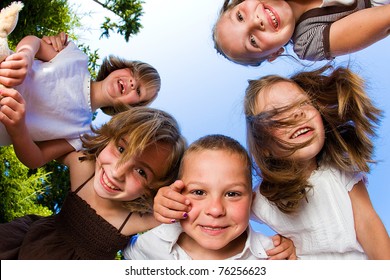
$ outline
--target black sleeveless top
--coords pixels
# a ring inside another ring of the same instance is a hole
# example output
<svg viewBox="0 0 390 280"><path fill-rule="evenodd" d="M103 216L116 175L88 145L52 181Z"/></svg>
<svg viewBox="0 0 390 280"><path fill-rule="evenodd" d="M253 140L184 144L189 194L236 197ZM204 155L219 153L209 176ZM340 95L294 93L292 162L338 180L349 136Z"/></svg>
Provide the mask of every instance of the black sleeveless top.
<svg viewBox="0 0 390 280"><path fill-rule="evenodd" d="M59 214L47 217L41 217L33 215L25 216L7 224L6 231L14 233L12 242L9 242L8 250L16 251L15 245L17 240L21 243L18 251L17 258L22 259L41 259L45 260L52 259L59 260L74 259L104 260L115 259L117 252L125 248L132 236L125 236L120 233L123 227L131 216L131 212L118 230L103 218L97 214L95 210L81 198L76 193L94 176L92 175L87 181L74 192L70 192L66 198ZM7 252L2 256L7 256Z"/></svg>

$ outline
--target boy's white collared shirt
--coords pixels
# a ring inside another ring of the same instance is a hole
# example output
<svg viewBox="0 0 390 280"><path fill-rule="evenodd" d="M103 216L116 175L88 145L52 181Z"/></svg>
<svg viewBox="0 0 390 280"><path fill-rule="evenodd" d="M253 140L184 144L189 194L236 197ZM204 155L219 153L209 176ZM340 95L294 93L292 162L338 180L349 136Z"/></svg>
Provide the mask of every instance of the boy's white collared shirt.
<svg viewBox="0 0 390 280"><path fill-rule="evenodd" d="M124 252L124 257L127 259L140 260L145 260L149 259L154 260L167 260L171 259L178 260L191 260L191 258L177 243L179 237L182 232L182 229L179 222L174 224L163 224L145 233L133 237ZM249 226L247 230L248 236L245 246L242 252L228 259L234 260L267 259L266 250L272 249L274 247L271 238L255 231Z"/></svg>

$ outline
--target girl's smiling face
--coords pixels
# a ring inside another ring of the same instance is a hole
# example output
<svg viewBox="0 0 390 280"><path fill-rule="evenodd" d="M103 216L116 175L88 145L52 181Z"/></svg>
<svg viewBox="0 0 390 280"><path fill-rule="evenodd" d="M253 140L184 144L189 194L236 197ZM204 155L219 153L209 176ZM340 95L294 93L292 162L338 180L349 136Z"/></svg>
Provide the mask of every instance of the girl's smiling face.
<svg viewBox="0 0 390 280"><path fill-rule="evenodd" d="M112 72L104 79L102 87L107 96L111 101L112 105L119 103L133 105L153 99L157 92L154 88L143 85L140 81L136 79L131 70L127 68L122 68L124 69L119 69Z"/></svg>
<svg viewBox="0 0 390 280"><path fill-rule="evenodd" d="M246 0L224 13L220 18L216 25L216 32L215 36L219 46L226 56L234 61L243 62L251 62L264 60L275 54L277 54L291 38L295 27L295 20L291 9L286 1L274 0L265 1L253 0Z"/></svg>
<svg viewBox="0 0 390 280"><path fill-rule="evenodd" d="M97 159L94 182L94 187L96 192L100 197L120 201L130 201L139 197L145 193L146 188L162 177L166 173L164 162L167 157L168 158L171 151L171 147L161 143L150 145L138 156L134 156L124 163L119 164L123 153L128 145L126 139L121 139L117 145L112 141L102 150Z"/></svg>
<svg viewBox="0 0 390 280"><path fill-rule="evenodd" d="M312 105L306 93L298 86L291 82L281 81L274 84L269 88L261 90L256 99L257 110L256 114L267 111L284 108L293 104L297 105L275 116L274 120L293 120L297 123L288 127L278 128L273 129L273 136L288 143L295 144L303 143L313 138L313 141L306 146L295 151L289 158L302 162L312 163L316 162L316 157L323 147L325 140L325 132L321 115L317 109ZM286 156L286 151L281 149L275 145L272 149L271 154L275 157L282 157Z"/></svg>

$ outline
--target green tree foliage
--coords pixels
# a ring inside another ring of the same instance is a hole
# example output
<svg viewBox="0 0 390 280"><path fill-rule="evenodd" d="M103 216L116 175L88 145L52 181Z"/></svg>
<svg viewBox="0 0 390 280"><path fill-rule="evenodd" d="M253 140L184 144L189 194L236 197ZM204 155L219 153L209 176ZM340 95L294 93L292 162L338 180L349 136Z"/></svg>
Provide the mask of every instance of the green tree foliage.
<svg viewBox="0 0 390 280"><path fill-rule="evenodd" d="M6 222L18 217L28 214L34 214L46 216L58 212L68 191L70 185L68 169L56 161L52 161L41 168L30 170L18 161L11 146L9 147L0 147L0 222ZM20 13L18 23L15 29L8 38L9 48L14 49L19 41L26 35L34 35L38 37L57 34L62 31L66 32L73 40L78 41L74 31L80 27L80 16L73 11L66 0L20 0L24 3L24 7ZM142 1L130 0L107 0L103 3L95 0L90 0L99 4L121 18L121 22L117 23L108 18L102 24L103 36L109 37L109 32L115 31L125 37L127 42L132 35L137 34L142 26L139 22L142 14ZM89 67L92 77L96 77L96 70L99 66L97 62L99 58L97 50L92 51L88 45L78 45L89 57ZM0 0L0 9L7 6L15 0Z"/></svg>
<svg viewBox="0 0 390 280"><path fill-rule="evenodd" d="M26 214L49 215L58 211L61 206L69 187L69 174L64 166L55 161L51 162L43 167L35 170L30 170L18 161L13 151L12 147L0 147L0 154L1 163L0 174L1 178L0 183L0 222L5 222ZM8 42L11 49L14 49L19 41L25 36L30 34L39 37L46 35L55 35L62 31L66 32L72 36L73 31L80 26L80 20L71 10L66 0L22 0L24 7L19 14L18 24L15 29L8 38ZM0 2L0 8L8 6L13 0L4 0ZM97 53L93 54L89 55L96 68ZM90 68L93 73L95 68Z"/></svg>
<svg viewBox="0 0 390 280"><path fill-rule="evenodd" d="M54 35L62 31L69 33L74 29L80 26L79 18L74 16L66 0L22 0L24 7L20 12L18 23L14 31L10 35L8 39L10 43L9 44L12 49L17 45L13 44L20 41L25 35L34 35L41 37L44 35ZM15 0L2 0L0 4L0 8L6 7Z"/></svg>
<svg viewBox="0 0 390 280"><path fill-rule="evenodd" d="M100 38L104 36L108 38L110 31L115 31L115 29L118 34L123 35L127 43L132 35L136 35L142 27L140 22L140 18L143 14L142 7L143 1L137 0L108 0L104 1L92 0L96 3L109 10L114 14L120 17L119 23L112 21L110 17L105 17L105 22L100 26L103 31Z"/></svg>
<svg viewBox="0 0 390 280"><path fill-rule="evenodd" d="M22 216L28 213L46 216L52 214L52 211L47 207L38 204L38 197L46 192L47 178L49 174L42 168L38 169L32 175L30 170L18 161L14 154L12 145L7 147L0 147L0 200L0 222L5 222L13 220L14 218Z"/></svg>

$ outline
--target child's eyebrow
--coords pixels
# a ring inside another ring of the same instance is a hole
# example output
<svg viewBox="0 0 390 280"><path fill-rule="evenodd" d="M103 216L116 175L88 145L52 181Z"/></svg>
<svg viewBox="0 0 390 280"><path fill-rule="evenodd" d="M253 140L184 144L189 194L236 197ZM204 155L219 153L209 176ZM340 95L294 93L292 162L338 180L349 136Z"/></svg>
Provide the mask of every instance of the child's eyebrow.
<svg viewBox="0 0 390 280"><path fill-rule="evenodd" d="M126 139L122 136L120 137L118 142L123 142L127 147L128 145L128 143Z"/></svg>
<svg viewBox="0 0 390 280"><path fill-rule="evenodd" d="M191 181L186 182L186 184L184 185L189 186L194 186L198 187L199 186L204 186L208 184L203 183L205 182L191 180Z"/></svg>

